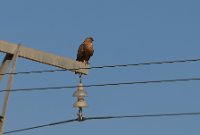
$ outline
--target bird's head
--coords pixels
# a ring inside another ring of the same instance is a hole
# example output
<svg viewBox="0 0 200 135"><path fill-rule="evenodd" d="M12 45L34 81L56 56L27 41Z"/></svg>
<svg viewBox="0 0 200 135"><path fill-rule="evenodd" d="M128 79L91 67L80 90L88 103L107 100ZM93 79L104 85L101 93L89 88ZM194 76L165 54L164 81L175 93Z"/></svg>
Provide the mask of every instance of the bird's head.
<svg viewBox="0 0 200 135"><path fill-rule="evenodd" d="M94 41L93 37L87 37L84 41L85 44L92 44L93 40Z"/></svg>

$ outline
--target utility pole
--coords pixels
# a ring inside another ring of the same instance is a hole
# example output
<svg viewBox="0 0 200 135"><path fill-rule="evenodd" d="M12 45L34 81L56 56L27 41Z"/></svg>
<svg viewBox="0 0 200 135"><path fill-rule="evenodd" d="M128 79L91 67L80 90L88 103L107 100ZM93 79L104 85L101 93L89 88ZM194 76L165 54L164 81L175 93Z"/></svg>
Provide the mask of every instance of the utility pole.
<svg viewBox="0 0 200 135"><path fill-rule="evenodd" d="M3 41L0 41L0 52L6 53L5 57L0 67L0 74L5 74L10 64L12 64L8 81L5 94L4 102L2 110L2 113L0 117L0 135L2 135L4 126L5 124L6 110L7 110L10 92L14 76L13 72L14 73L15 72L16 64L17 57L19 57L27 59L32 61L37 62L48 65L56 67L74 72L81 74L88 74L88 71L89 65L86 65L80 62L78 62L69 58L59 56L49 53L44 52L39 50L37 50L20 45L15 44ZM2 82L3 76L4 75L0 75L0 83Z"/></svg>
<svg viewBox="0 0 200 135"><path fill-rule="evenodd" d="M11 61L12 66L10 72L11 74L9 76L6 90L7 90L5 93L4 103L3 106L2 113L1 117L2 115L2 120L0 122L0 134L2 135L2 133L5 121L6 116L6 112L8 104L9 97L12 84L14 75L13 73L15 72L16 66L16 61L18 53L18 51L20 47L20 44L15 51L14 55L12 57L10 62L9 60L8 66ZM2 67L4 67L4 63L5 64L4 62L2 65ZM6 61L7 56L6 58L5 56L5 61ZM1 67L0 69L2 69Z"/></svg>

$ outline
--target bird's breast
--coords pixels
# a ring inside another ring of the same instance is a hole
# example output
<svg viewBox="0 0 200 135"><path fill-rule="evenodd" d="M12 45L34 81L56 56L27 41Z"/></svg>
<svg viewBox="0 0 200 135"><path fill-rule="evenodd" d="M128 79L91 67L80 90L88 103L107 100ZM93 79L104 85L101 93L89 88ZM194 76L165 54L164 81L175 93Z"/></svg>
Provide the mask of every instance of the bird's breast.
<svg viewBox="0 0 200 135"><path fill-rule="evenodd" d="M86 51L91 52L93 52L93 45L91 44L87 45L86 46Z"/></svg>

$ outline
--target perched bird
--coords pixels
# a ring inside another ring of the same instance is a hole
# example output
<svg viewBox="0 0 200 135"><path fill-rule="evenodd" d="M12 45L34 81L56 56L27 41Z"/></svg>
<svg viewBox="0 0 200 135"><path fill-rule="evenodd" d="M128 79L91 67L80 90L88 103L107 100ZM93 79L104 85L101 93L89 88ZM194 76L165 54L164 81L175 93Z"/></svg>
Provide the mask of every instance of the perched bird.
<svg viewBox="0 0 200 135"><path fill-rule="evenodd" d="M76 61L79 61L85 63L85 64L89 64L89 60L92 55L93 57L94 50L92 41L93 43L94 39L91 37L87 37L84 41L79 47L77 55L77 57Z"/></svg>

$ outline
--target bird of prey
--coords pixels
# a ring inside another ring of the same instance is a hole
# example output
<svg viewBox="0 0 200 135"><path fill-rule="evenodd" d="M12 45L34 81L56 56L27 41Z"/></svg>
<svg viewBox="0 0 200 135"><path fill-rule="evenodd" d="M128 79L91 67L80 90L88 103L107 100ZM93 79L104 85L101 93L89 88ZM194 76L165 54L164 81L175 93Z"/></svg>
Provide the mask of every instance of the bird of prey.
<svg viewBox="0 0 200 135"><path fill-rule="evenodd" d="M77 57L76 61L82 62L86 64L89 64L89 60L92 55L93 57L94 50L92 41L93 43L94 39L91 37L87 37L84 41L79 47L77 55Z"/></svg>

